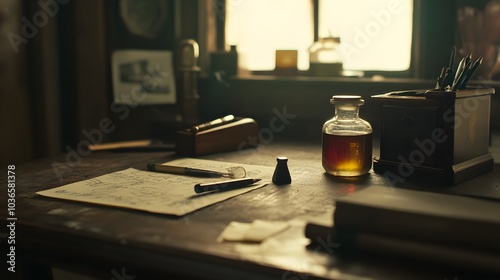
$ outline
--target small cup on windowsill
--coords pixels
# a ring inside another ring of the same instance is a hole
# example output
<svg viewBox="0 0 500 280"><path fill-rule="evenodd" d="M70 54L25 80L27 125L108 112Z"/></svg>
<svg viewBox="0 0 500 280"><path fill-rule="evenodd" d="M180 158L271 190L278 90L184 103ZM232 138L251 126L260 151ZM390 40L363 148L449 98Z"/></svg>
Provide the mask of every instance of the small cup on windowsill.
<svg viewBox="0 0 500 280"><path fill-rule="evenodd" d="M297 63L298 59L298 50L276 50L276 64L274 74L278 76L294 76L298 75Z"/></svg>

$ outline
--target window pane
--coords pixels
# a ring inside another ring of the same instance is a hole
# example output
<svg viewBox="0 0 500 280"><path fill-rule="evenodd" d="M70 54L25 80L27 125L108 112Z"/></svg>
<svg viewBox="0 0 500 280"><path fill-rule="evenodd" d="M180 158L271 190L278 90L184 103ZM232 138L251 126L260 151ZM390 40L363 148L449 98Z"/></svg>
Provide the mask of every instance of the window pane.
<svg viewBox="0 0 500 280"><path fill-rule="evenodd" d="M344 70L376 70L399 71L410 69L411 56L413 5L413 0L358 0L354 1L340 0L319 0L319 37L325 37L330 34L341 38L342 50L344 57Z"/></svg>
<svg viewBox="0 0 500 280"><path fill-rule="evenodd" d="M226 0L226 43L230 45L236 45L239 53L239 66L251 70L271 70L275 68L275 50L280 49L289 49L298 50L298 69L303 70L308 69L309 65L307 48L313 43L313 21L312 0Z"/></svg>

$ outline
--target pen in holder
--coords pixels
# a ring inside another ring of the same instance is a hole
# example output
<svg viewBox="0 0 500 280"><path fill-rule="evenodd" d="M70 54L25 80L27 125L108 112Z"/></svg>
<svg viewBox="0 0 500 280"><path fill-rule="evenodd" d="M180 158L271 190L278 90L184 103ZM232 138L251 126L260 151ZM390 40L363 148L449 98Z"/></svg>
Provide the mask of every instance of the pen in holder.
<svg viewBox="0 0 500 280"><path fill-rule="evenodd" d="M483 58L479 57L476 61L472 62L472 53L470 53L466 56L461 59L456 69L454 71L454 64L456 48L454 47L451 54L450 61L448 67L443 67L440 74L437 79L437 83L435 89L442 91L455 91L463 89L466 89L468 83L480 66L482 64Z"/></svg>

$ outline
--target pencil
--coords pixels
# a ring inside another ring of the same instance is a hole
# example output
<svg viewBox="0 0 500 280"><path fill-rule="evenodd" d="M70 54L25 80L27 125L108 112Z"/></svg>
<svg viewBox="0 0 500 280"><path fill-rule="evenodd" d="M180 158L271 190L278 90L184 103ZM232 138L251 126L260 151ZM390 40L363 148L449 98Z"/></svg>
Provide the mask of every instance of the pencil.
<svg viewBox="0 0 500 280"><path fill-rule="evenodd" d="M233 115L227 115L227 116L216 119L209 122L208 122L194 126L191 129L192 132L198 132L219 126L230 122L236 119L235 118Z"/></svg>
<svg viewBox="0 0 500 280"><path fill-rule="evenodd" d="M452 50L449 64L449 69L453 69L454 65L454 62L456 50L456 46L454 46Z"/></svg>
<svg viewBox="0 0 500 280"><path fill-rule="evenodd" d="M175 174L182 175L186 175L200 177L219 178L224 176L228 176L231 174L222 173L220 172L194 168L178 166L166 165L149 163L147 166L147 170L155 172Z"/></svg>
<svg viewBox="0 0 500 280"><path fill-rule="evenodd" d="M483 60L483 57L479 57L474 63L471 68L468 72L466 77L462 83L463 84L459 85L459 88L465 88L470 79L471 79L481 64Z"/></svg>

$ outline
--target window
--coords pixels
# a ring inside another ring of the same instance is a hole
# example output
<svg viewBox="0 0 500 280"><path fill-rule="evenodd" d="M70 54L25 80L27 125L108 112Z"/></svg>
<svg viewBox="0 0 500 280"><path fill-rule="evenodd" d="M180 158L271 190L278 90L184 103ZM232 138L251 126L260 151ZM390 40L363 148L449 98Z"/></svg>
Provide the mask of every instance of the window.
<svg viewBox="0 0 500 280"><path fill-rule="evenodd" d="M230 45L237 45L238 51L241 55L240 67L252 70L273 70L275 65L275 49L298 49L298 70L307 70L309 66L309 57L307 49L311 46L314 41L315 36L320 37L333 36L341 38L341 48L344 59L344 70L405 71L410 68L412 43L413 0L358 0L354 1L338 0L235 0L226 2L226 43ZM315 22L317 22L317 34L314 34ZM314 5L318 5L316 14Z"/></svg>
<svg viewBox="0 0 500 280"><path fill-rule="evenodd" d="M314 38L312 17L313 13L313 8L310 0L241 0L237 1L226 1L226 43L230 45L237 45L241 67L251 70L272 70L275 66L275 49L291 49L298 50L298 68L302 70L308 69L308 57L307 50Z"/></svg>
<svg viewBox="0 0 500 280"><path fill-rule="evenodd" d="M341 38L344 60L344 68L350 70L370 70L403 71L409 69L411 57L413 0L365 0L361 1L327 0L319 0L319 36L324 37L330 34Z"/></svg>

